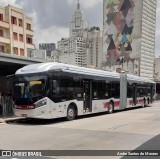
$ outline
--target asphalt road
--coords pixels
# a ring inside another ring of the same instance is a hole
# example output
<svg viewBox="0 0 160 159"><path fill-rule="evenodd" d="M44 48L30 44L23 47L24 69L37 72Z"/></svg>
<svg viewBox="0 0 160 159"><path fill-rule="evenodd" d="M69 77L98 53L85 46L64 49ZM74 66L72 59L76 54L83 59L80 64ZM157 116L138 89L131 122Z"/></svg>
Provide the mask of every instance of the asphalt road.
<svg viewBox="0 0 160 159"><path fill-rule="evenodd" d="M9 123L5 124L0 124L0 149L5 150L160 150L160 103L156 103L146 108L142 108L130 109L126 111L121 111L110 115L105 113L83 117L81 117L73 121L65 121L65 119L47 120L40 120L30 121L22 120ZM80 157L52 157L57 159L62 158L68 159L73 158L77 159L78 158L88 159L90 158L94 159L103 158L114 159L121 158L121 156L103 157ZM125 159L128 157L124 157Z"/></svg>

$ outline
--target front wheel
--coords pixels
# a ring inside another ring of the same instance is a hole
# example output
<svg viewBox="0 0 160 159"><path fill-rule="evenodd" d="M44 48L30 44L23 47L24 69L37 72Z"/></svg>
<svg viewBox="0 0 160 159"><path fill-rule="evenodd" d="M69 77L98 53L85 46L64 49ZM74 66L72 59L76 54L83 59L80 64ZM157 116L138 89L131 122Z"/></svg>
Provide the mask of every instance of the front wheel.
<svg viewBox="0 0 160 159"><path fill-rule="evenodd" d="M113 103L111 102L110 101L108 108L108 112L109 114L113 113L114 109Z"/></svg>
<svg viewBox="0 0 160 159"><path fill-rule="evenodd" d="M69 106L67 110L67 117L66 117L68 121L74 120L76 115L76 112L74 107L73 106Z"/></svg>

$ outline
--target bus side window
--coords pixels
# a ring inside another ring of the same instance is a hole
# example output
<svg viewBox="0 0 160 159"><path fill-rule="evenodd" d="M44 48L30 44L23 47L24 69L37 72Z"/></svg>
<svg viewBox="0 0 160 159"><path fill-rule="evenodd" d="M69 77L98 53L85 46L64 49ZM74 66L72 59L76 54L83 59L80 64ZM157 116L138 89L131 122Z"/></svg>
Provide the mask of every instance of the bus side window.
<svg viewBox="0 0 160 159"><path fill-rule="evenodd" d="M104 88L105 88L105 96L104 94L105 98L105 99L109 97L109 87L107 83Z"/></svg>
<svg viewBox="0 0 160 159"><path fill-rule="evenodd" d="M60 91L60 86L59 81L53 80L52 83L52 91L53 95L56 95L54 96L59 95Z"/></svg>

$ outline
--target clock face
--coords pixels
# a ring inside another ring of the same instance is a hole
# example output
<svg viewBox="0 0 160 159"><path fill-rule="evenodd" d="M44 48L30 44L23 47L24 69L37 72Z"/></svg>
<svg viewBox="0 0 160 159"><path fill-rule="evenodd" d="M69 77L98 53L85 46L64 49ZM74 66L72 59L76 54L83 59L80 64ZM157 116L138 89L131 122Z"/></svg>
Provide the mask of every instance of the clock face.
<svg viewBox="0 0 160 159"><path fill-rule="evenodd" d="M76 27L80 27L81 25L81 18L79 17L78 16L75 20L75 25Z"/></svg>

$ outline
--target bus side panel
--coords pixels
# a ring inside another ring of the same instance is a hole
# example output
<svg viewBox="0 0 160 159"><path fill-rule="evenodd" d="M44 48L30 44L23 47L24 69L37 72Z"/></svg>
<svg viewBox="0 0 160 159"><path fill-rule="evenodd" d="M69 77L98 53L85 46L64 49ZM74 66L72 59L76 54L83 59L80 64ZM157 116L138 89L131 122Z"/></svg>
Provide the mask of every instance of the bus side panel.
<svg viewBox="0 0 160 159"><path fill-rule="evenodd" d="M114 110L119 110L119 106L120 104L119 99L109 98L111 99L103 100L93 100L92 103L92 107L93 105L92 109L92 113L105 112L109 111L108 110L108 108L110 101L113 101L114 105Z"/></svg>
<svg viewBox="0 0 160 159"><path fill-rule="evenodd" d="M125 74L121 74L120 79L120 110L122 110L126 108L127 102L127 75Z"/></svg>
<svg viewBox="0 0 160 159"><path fill-rule="evenodd" d="M72 105L73 102L76 106L77 108L77 115L79 116L84 114L83 111L83 101L71 100L69 101L62 102L56 103L55 104L52 100L50 104L51 106L52 118L56 118L65 117L67 116L67 110L70 105Z"/></svg>

